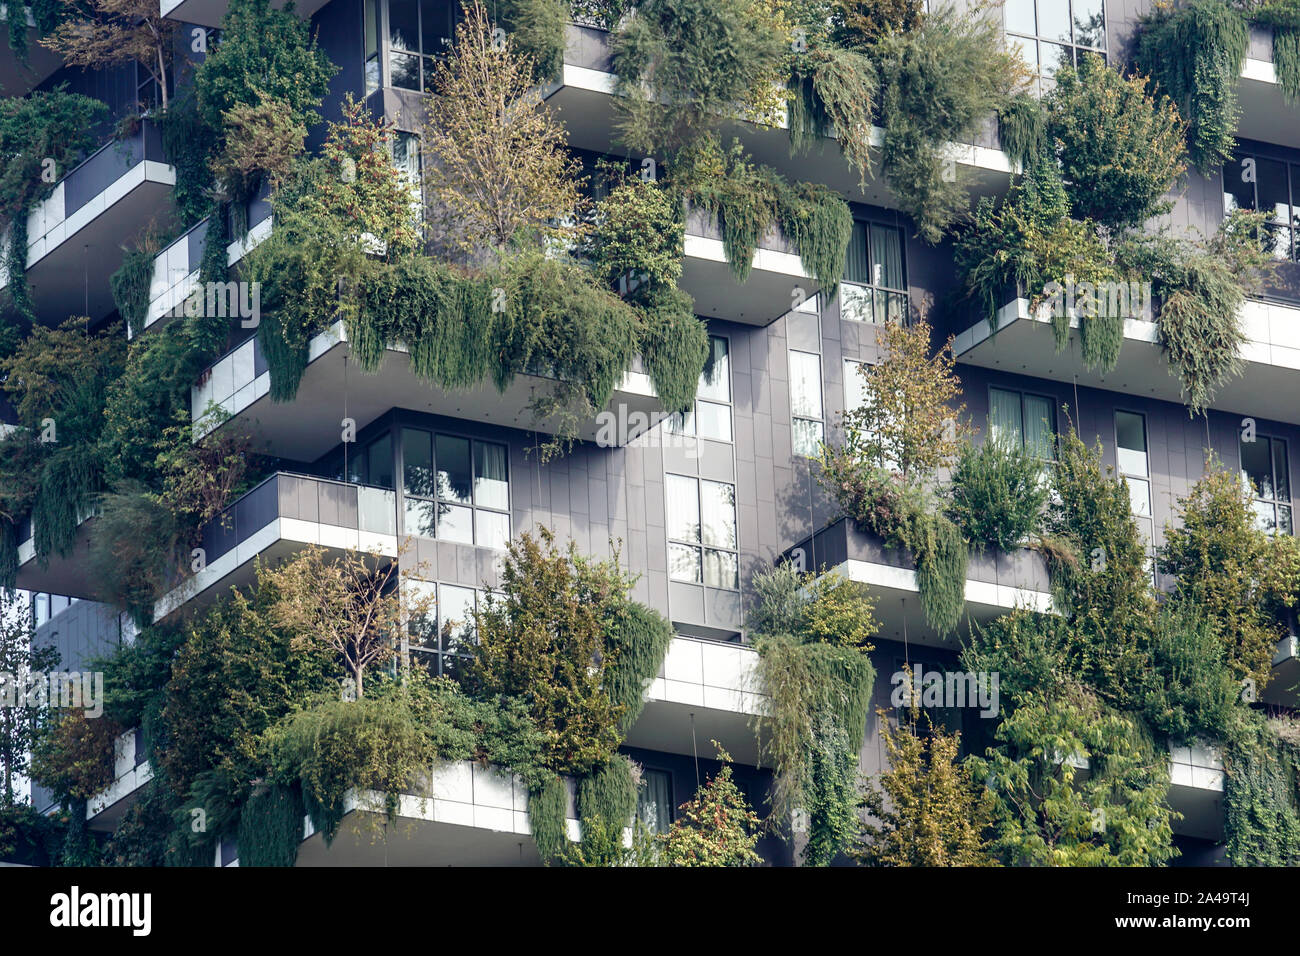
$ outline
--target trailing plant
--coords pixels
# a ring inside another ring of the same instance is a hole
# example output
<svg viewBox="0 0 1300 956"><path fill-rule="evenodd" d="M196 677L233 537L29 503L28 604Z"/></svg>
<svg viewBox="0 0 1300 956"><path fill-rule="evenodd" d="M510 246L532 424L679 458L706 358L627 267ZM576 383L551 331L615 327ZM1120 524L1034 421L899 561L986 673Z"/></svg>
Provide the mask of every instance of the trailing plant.
<svg viewBox="0 0 1300 956"><path fill-rule="evenodd" d="M568 848L567 819L568 790L563 778L553 773L548 775L538 787L529 791L528 808L530 828L543 863L548 864L561 858Z"/></svg>
<svg viewBox="0 0 1300 956"><path fill-rule="evenodd" d="M1055 73L1055 85L1043 100L1048 114L1047 135L1054 142L1075 219L1089 219L1111 227L1137 226L1172 206L1160 199L1184 169L1184 129L1175 106L1166 99L1159 103L1149 94L1145 77L1126 77L1111 68L1097 55L1083 54L1076 67L1063 66Z"/></svg>
<svg viewBox="0 0 1300 956"><path fill-rule="evenodd" d="M671 184L687 201L716 217L721 227L724 253L735 279L743 283L748 277L759 242L777 225L798 250L804 269L819 281L828 300L836 296L852 231L852 217L844 200L821 185L804 183L790 184L773 169L749 161L738 139L726 150L716 137L703 137L678 154Z"/></svg>
<svg viewBox="0 0 1300 956"><path fill-rule="evenodd" d="M209 162L218 148L219 128L209 125L199 107L193 87L183 91L157 118L163 150L176 173L173 201L181 226L189 226L208 215L210 231L219 216L220 205L215 198L216 180Z"/></svg>
<svg viewBox="0 0 1300 956"><path fill-rule="evenodd" d="M871 817L850 854L860 863L875 866L984 866L992 864L985 833L992 825L990 796L973 778L968 767L959 762L960 732L948 733L928 721L922 729L916 720L894 727L886 712L879 712L880 733L889 765L861 801Z"/></svg>
<svg viewBox="0 0 1300 956"><path fill-rule="evenodd" d="M875 69L870 59L860 53L827 43L807 46L806 50L795 55L789 83L790 95L788 118L792 156L806 153L820 141L834 136L847 163L858 173L861 186L872 172L871 135L878 83Z"/></svg>
<svg viewBox="0 0 1300 956"><path fill-rule="evenodd" d="M1252 711L1225 754L1224 825L1227 859L1235 866L1295 866L1300 860L1300 732L1293 717L1267 721L1258 713Z"/></svg>
<svg viewBox="0 0 1300 956"><path fill-rule="evenodd" d="M733 781L729 755L715 742L723 767L699 789L693 799L682 805L668 833L660 837L664 865L677 867L720 866L752 866L762 861L756 850L760 820L750 807L743 793Z"/></svg>
<svg viewBox="0 0 1300 956"><path fill-rule="evenodd" d="M142 244L127 252L119 269L111 276L110 283L114 301L120 316L132 332L143 331L150 301L156 256L161 244L147 237Z"/></svg>
<svg viewBox="0 0 1300 956"><path fill-rule="evenodd" d="M288 867L294 864L302 841L305 806L300 792L294 788L274 785L254 792L242 808L238 832L239 861L240 867Z"/></svg>
<svg viewBox="0 0 1300 956"><path fill-rule="evenodd" d="M755 574L751 584L759 603L749 623L758 654L759 679L771 702L768 715L756 727L762 758L777 774L770 795L772 810L768 825L783 831L797 809L811 810L811 862L824 865L846 846L853 833L846 823L858 803L854 775L875 675L866 641L876 630L872 603L858 584L803 575L787 565Z"/></svg>
<svg viewBox="0 0 1300 956"><path fill-rule="evenodd" d="M679 290L664 289L648 295L641 306L641 327L639 337L639 348L643 363L663 407L671 412L686 412L692 409L699 381L710 355L710 349L707 325L696 317L689 296Z"/></svg>
<svg viewBox="0 0 1300 956"><path fill-rule="evenodd" d="M969 445L964 448L952 476L949 510L968 541L981 551L988 546L1004 552L1015 550L1037 534L1049 492L1041 461L1019 443L991 438L977 448Z"/></svg>
<svg viewBox="0 0 1300 956"><path fill-rule="evenodd" d="M625 855L623 843L624 830L631 825L636 810L639 781L639 771L626 756L616 754L579 781L577 793L577 803L583 838L574 853L574 861L587 866L606 866L621 863Z"/></svg>
<svg viewBox="0 0 1300 956"><path fill-rule="evenodd" d="M947 160L945 149L950 142L968 141L982 123L1016 90L1018 62L1002 45L999 24L976 9L960 12L951 5L931 10L914 30L883 33L870 50L881 82L881 124L884 128L883 160L887 181L906 212L914 219L918 235L927 242L937 243L954 220L966 212L968 200L956 165Z"/></svg>
<svg viewBox="0 0 1300 956"><path fill-rule="evenodd" d="M1209 175L1232 156L1239 113L1236 88L1248 45L1248 26L1240 11L1223 0L1192 0L1177 7L1159 5L1141 21L1134 53L1136 63L1176 105L1179 113L1187 122L1188 154L1193 164L1203 175Z"/></svg>
<svg viewBox="0 0 1300 956"><path fill-rule="evenodd" d="M998 111L999 129L999 138L1002 149L1012 161L1027 169L1048 154L1047 115L1040 100L1028 92L1022 92L1008 98Z"/></svg>
<svg viewBox="0 0 1300 956"><path fill-rule="evenodd" d="M636 722L645 706L644 688L657 676L673 637L673 627L660 613L642 604L626 601L614 606L610 629L606 637L606 644L614 659L606 671L605 680L611 701L623 712L617 728L625 736Z"/></svg>
<svg viewBox="0 0 1300 956"><path fill-rule="evenodd" d="M492 6L492 17L505 29L514 48L531 61L534 79L538 82L559 80L562 74L565 45L565 33L570 13L570 6L567 0L498 0ZM618 19L615 8L608 11L608 16ZM608 26L612 28L615 24L608 21Z"/></svg>
<svg viewBox="0 0 1300 956"><path fill-rule="evenodd" d="M781 103L774 88L781 80L782 53L786 46L789 29L777 6L760 0L644 0L611 37L611 62L616 78L616 132L624 145L636 152L650 156L679 149L738 113L749 118L771 120Z"/></svg>

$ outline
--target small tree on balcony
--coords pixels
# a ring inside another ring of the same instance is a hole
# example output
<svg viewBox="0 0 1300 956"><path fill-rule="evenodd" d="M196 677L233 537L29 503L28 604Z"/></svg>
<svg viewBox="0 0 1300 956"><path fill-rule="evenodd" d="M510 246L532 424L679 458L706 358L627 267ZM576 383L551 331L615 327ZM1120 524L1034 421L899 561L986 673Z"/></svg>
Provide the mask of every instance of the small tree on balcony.
<svg viewBox="0 0 1300 956"><path fill-rule="evenodd" d="M530 232L544 238L565 236L580 205L576 162L567 154L564 129L537 101L531 58L517 53L509 37L499 41L481 3L474 2L457 28L453 52L435 67L423 134L426 154L425 185L431 220L439 234L434 239L471 257L490 249L498 258L521 232Z"/></svg>
<svg viewBox="0 0 1300 956"><path fill-rule="evenodd" d="M42 45L62 55L68 65L95 70L133 62L139 64L156 83L160 92L160 106L166 111L169 101L168 83L179 22L161 16L158 0L64 0L68 18L50 35L41 40Z"/></svg>
<svg viewBox="0 0 1300 956"><path fill-rule="evenodd" d="M417 617L428 614L432 599L411 592L405 600L398 586L399 560L385 561L380 554L350 551L331 559L322 548L312 546L291 560L259 577L259 589L267 594L268 620L291 635L291 646L297 649L314 646L326 648L339 656L352 682L357 698L364 698L366 669L388 662L395 654L397 630L405 612Z"/></svg>
<svg viewBox="0 0 1300 956"><path fill-rule="evenodd" d="M31 751L36 739L39 711L26 707L15 706L17 689L15 681L22 680L24 672L44 672L58 665L59 655L54 648L32 648L32 630L27 602L10 593L0 592L0 698L10 704L0 708L0 807L7 808L16 805L18 779L26 775Z"/></svg>

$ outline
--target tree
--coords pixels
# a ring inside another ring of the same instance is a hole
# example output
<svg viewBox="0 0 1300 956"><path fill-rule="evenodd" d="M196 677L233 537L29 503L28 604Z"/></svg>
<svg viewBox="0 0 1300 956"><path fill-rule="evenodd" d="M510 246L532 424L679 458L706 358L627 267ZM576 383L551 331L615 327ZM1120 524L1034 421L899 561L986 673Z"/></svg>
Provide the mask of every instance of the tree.
<svg viewBox="0 0 1300 956"><path fill-rule="evenodd" d="M539 108L530 58L517 52L508 37L499 46L482 4L476 0L457 27L454 51L435 66L423 135L426 160L425 184L431 219L441 232L437 239L471 257L489 250L499 257L523 230L544 237L559 237L573 230L569 223L580 209L576 162L567 154L564 129L547 110Z"/></svg>
<svg viewBox="0 0 1300 956"><path fill-rule="evenodd" d="M949 734L931 724L927 714L924 731L914 721L894 728L884 711L880 712L880 731L890 766L864 798L863 805L878 822L867 825L852 855L861 862L877 866L982 866L991 864L984 831L991 823L991 804L967 769L958 760L960 733Z"/></svg>
<svg viewBox="0 0 1300 956"><path fill-rule="evenodd" d="M968 427L960 419L965 403L955 404L961 394L951 340L930 356L931 327L923 320L910 325L890 324L877 333L877 342L886 357L871 369L863 369L863 399L858 408L843 415L845 442L840 448L823 447L822 462L828 483L834 492L838 478L849 476L863 466L896 473L904 485L923 485L938 469L950 467L956 462Z"/></svg>
<svg viewBox="0 0 1300 956"><path fill-rule="evenodd" d="M1273 654L1278 640L1285 635L1285 629L1270 613L1261 585L1270 574L1272 552L1267 535L1256 527L1250 492L1242 487L1241 480L1223 467L1222 463L1211 458L1206 475L1194 485L1189 495L1179 500L1181 526L1167 528L1165 543L1160 552L1161 569L1177 577L1177 595L1200 609L1226 643L1226 663L1237 680L1251 679L1260 690L1269 679Z"/></svg>
<svg viewBox="0 0 1300 956"><path fill-rule="evenodd" d="M526 532L510 543L502 563L500 596L488 593L476 616L476 646L469 679L484 693L519 697L529 705L534 721L546 737L546 765L557 772L583 773L604 762L622 740L619 725L624 708L613 699L607 675L616 655L607 644L613 613L625 600L630 584L614 562L594 561L579 554L573 541L564 550L556 547L553 532L542 527L537 538Z"/></svg>
<svg viewBox="0 0 1300 956"><path fill-rule="evenodd" d="M264 175L274 191L289 173L297 156L302 152L307 131L284 104L260 92L257 104L236 104L222 114L222 128L226 133L226 145L224 150L210 159L209 165L217 180L224 184L227 195L242 195L252 192L253 184Z"/></svg>
<svg viewBox="0 0 1300 956"><path fill-rule="evenodd" d="M743 793L733 781L729 755L714 741L723 767L699 789L693 799L682 805L668 833L659 838L662 843L662 860L667 866L696 867L752 866L760 862L761 858L755 849L758 837L759 818L750 808Z"/></svg>
<svg viewBox="0 0 1300 956"><path fill-rule="evenodd" d="M1093 220L1113 227L1136 226L1162 210L1161 197L1185 168L1184 127L1173 104L1165 98L1159 104L1147 93L1147 80L1142 76L1124 77L1095 54L1082 54L1077 67L1064 66L1056 72L1054 89L1047 95L1048 135L1055 141L1075 218Z"/></svg>
<svg viewBox="0 0 1300 956"><path fill-rule="evenodd" d="M358 700L364 697L366 668L386 662L394 655L397 629L403 617L404 599L398 586L399 560L384 560L381 555L352 551L330 559L323 548L312 545L281 566L273 569L259 569L258 589L265 594L268 621L290 635L293 649L324 648L339 656L352 680ZM406 596L407 611L413 616L427 614L430 598L413 593Z"/></svg>
<svg viewBox="0 0 1300 956"><path fill-rule="evenodd" d="M46 672L58 665L59 655L55 648L32 648L31 641L33 632L27 600L11 592L0 592L0 699L15 699L20 688L13 686L25 673ZM0 791L0 808L9 808L17 805L17 781L26 775L31 751L37 735L39 711L34 708L0 705L0 772L3 776L3 787Z"/></svg>
<svg viewBox="0 0 1300 956"><path fill-rule="evenodd" d="M40 41L43 46L63 55L67 64L93 70L134 62L142 66L159 87L162 109L166 111L169 101L169 78L176 33L181 24L161 16L159 3L154 0L63 0L69 15L53 33Z"/></svg>

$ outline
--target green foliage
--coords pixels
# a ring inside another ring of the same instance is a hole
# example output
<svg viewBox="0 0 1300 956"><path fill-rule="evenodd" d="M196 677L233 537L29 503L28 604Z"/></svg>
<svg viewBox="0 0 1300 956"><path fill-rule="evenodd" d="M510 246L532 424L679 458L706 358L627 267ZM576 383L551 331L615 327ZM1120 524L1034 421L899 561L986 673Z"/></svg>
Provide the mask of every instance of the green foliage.
<svg viewBox="0 0 1300 956"><path fill-rule="evenodd" d="M644 366L665 409L674 412L687 412L692 410L701 372L709 358L710 350L707 326L694 315L690 297L681 291L664 289L649 295L641 308L642 318L639 346Z"/></svg>
<svg viewBox="0 0 1300 956"><path fill-rule="evenodd" d="M611 38L611 61L616 80L617 134L628 148L646 155L680 148L738 111L761 110L771 96L769 85L778 78L784 43L767 7L758 0L644 0Z"/></svg>
<svg viewBox="0 0 1300 956"><path fill-rule="evenodd" d="M1187 123L1188 153L1194 167L1208 176L1232 156L1239 113L1236 88L1248 45L1248 26L1240 11L1223 0L1192 0L1177 7L1160 6L1142 19L1135 49L1135 62L1174 103Z"/></svg>
<svg viewBox="0 0 1300 956"><path fill-rule="evenodd" d="M292 787L271 786L252 794L242 808L238 832L239 866L270 867L289 867L296 861L299 846L302 841L305 809L301 794Z"/></svg>
<svg viewBox="0 0 1300 956"><path fill-rule="evenodd" d="M92 720L81 710L72 709L52 718L41 726L34 740L31 761L31 777L54 793L61 801L90 799L110 785L114 778L114 745L123 729L111 720L101 717Z"/></svg>
<svg viewBox="0 0 1300 956"><path fill-rule="evenodd" d="M130 329L137 332L143 330L149 304L157 250L152 243L147 243L142 247L128 251L124 257L122 265L111 277L110 283L115 304L121 317Z"/></svg>
<svg viewBox="0 0 1300 956"><path fill-rule="evenodd" d="M1151 633L1151 669L1142 712L1151 728L1176 740L1223 739L1227 735L1236 703L1241 699L1241 687L1227 666L1226 643L1217 624L1192 600L1177 598L1163 603Z"/></svg>
<svg viewBox="0 0 1300 956"><path fill-rule="evenodd" d="M723 234L724 253L737 282L747 280L758 244L775 224L798 249L803 267L823 286L825 296L833 300L843 273L847 248L852 231L852 217L844 200L818 184L789 183L772 168L750 162L738 140L726 151L715 137L703 137L678 155L671 185L691 203L717 217Z"/></svg>
<svg viewBox="0 0 1300 956"><path fill-rule="evenodd" d="M668 644L661 621L653 621L647 613L628 611L630 581L613 561L596 561L580 555L571 541L567 549L556 548L553 534L543 527L536 538L526 532L510 544L501 570L501 596L489 594L477 613L477 642L469 680L482 693L516 697L524 702L544 740L542 764L551 771L585 773L607 762L622 739L621 723L631 697L633 679L656 673Z"/></svg>
<svg viewBox="0 0 1300 956"><path fill-rule="evenodd" d="M885 130L883 153L887 181L903 208L915 221L918 235L931 244L939 241L953 221L966 212L968 197L955 168L946 163L944 149L950 141L969 141L979 125L1011 94L1016 70L1013 56L1004 50L997 21L977 10L958 13L955 7L946 6L931 11L916 30L884 33L871 48L881 86L881 122Z"/></svg>
<svg viewBox="0 0 1300 956"><path fill-rule="evenodd" d="M1293 105L1300 101L1300 30L1293 28L1288 29L1279 27L1274 29L1273 44L1273 60L1278 84L1285 100Z"/></svg>
<svg viewBox="0 0 1300 956"><path fill-rule="evenodd" d="M1000 142L1003 150L1011 160L1027 168L1041 161L1042 157L1048 155L1047 116L1040 100L1026 91L1010 97L998 111Z"/></svg>
<svg viewBox="0 0 1300 956"><path fill-rule="evenodd" d="M594 211L594 228L585 240L583 252L591 261L596 274L606 285L613 286L623 280L636 287L634 292L673 288L681 274L684 236L684 221L679 199L655 181L626 176L618 179L606 197L596 204Z"/></svg>
<svg viewBox="0 0 1300 956"><path fill-rule="evenodd" d="M569 16L569 4L564 0L500 0L492 5L493 16L510 35L513 47L532 61L535 76L538 82L558 80L562 73L565 44L565 32Z"/></svg>
<svg viewBox="0 0 1300 956"><path fill-rule="evenodd" d="M92 128L107 112L105 105L96 99L68 92L61 86L51 91L35 91L27 96L0 98L0 191L0 231L12 225L6 252L10 306L17 315L30 321L34 315L26 280L27 232L27 214L54 190L55 185L94 143ZM9 17L11 28L25 20L20 14Z"/></svg>
<svg viewBox="0 0 1300 956"><path fill-rule="evenodd" d="M870 136L877 93L876 71L870 59L859 52L828 44L819 44L796 56L789 83L791 95L788 112L792 155L806 153L817 141L834 135L845 159L858 174L863 186L871 172Z"/></svg>
<svg viewBox="0 0 1300 956"><path fill-rule="evenodd" d="M106 494L100 498L100 512L91 537L87 568L96 582L96 596L129 612L137 622L151 622L156 600L179 574L181 564L178 549L184 537L175 516L152 496L145 493L137 486L124 486L121 491Z"/></svg>
<svg viewBox="0 0 1300 956"><path fill-rule="evenodd" d="M770 700L770 712L756 727L763 761L774 768L776 778L771 794L771 825L782 829L796 809L816 810L812 835L815 860L826 863L845 847L852 832L845 825L857 802L855 782L849 783L861 744L875 675L865 641L876 629L871 603L859 586L831 581L815 581L787 566L755 574L751 584L759 602L748 624L758 651L759 679Z"/></svg>
<svg viewBox="0 0 1300 956"><path fill-rule="evenodd" d="M1286 628L1272 615L1260 592L1260 585L1268 576L1272 553L1267 535L1256 527L1250 492L1242 487L1241 478L1224 468L1222 463L1212 458L1207 464L1207 472L1180 502L1181 526L1168 528L1159 554L1162 571L1177 576L1176 594L1201 610L1225 644L1226 665L1235 679L1251 678L1260 689L1269 681L1273 653Z"/></svg>
<svg viewBox="0 0 1300 956"><path fill-rule="evenodd" d="M209 161L218 148L220 124L213 126L200 111L192 86L172 100L167 109L157 117L164 152L176 172L176 182L173 192L173 200L181 225L190 226L209 214L215 222L221 207L214 199L215 179Z"/></svg>
<svg viewBox="0 0 1300 956"><path fill-rule="evenodd" d="M630 825L636 809L638 782L630 760L626 756L616 754L579 781L577 793L577 806L582 829L582 840L576 852L581 864L589 866L605 866L620 863L624 855L623 839L624 829Z"/></svg>
<svg viewBox="0 0 1300 956"><path fill-rule="evenodd" d="M983 831L990 827L990 799L957 758L961 734L948 734L928 723L923 732L915 722L894 728L885 712L880 712L880 731L888 758L888 769L881 773L878 784L867 792L862 803L877 823L867 825L851 855L862 863L875 866L979 866L991 864Z"/></svg>
<svg viewBox="0 0 1300 956"><path fill-rule="evenodd" d="M1057 609L1068 618L1071 630L1071 672L1105 699L1123 706L1132 703L1131 675L1142 673L1150 664L1144 648L1144 634L1155 617L1155 604L1145 563L1145 549L1131 514L1131 500L1126 485L1102 470L1099 447L1089 450L1073 431L1061 437L1053 475L1053 496L1049 500L1045 523L1047 534L1064 543L1079 561L1058 563L1052 570L1054 599Z"/></svg>
<svg viewBox="0 0 1300 956"><path fill-rule="evenodd" d="M1252 713L1224 757L1225 771L1224 815L1227 858L1235 866L1294 866L1300 863L1300 732L1294 718L1265 721L1258 713Z"/></svg>
<svg viewBox="0 0 1300 956"><path fill-rule="evenodd" d="M538 787L529 791L528 808L530 827L542 861L546 864L561 858L568 848L567 818L568 789L562 777L550 773Z"/></svg>
<svg viewBox="0 0 1300 956"><path fill-rule="evenodd" d="M605 682L611 700L622 712L618 729L625 736L639 717L645 705L644 688L657 676L673 637L672 625L657 611L638 603L627 601L615 606L605 643L613 659L606 671Z"/></svg>
<svg viewBox="0 0 1300 956"><path fill-rule="evenodd" d="M1048 485L1043 479L1043 464L1018 442L999 441L991 438L978 448L965 447L952 476L950 511L968 541L981 550L986 546L1009 552L1021 546L1038 531L1048 495Z"/></svg>
<svg viewBox="0 0 1300 956"><path fill-rule="evenodd" d="M697 792L695 797L682 806L668 833L661 837L663 863L673 867L722 866L751 866L762 861L754 848L758 838L759 818L750 808L743 794L733 781L729 756L722 752L723 767Z"/></svg>
<svg viewBox="0 0 1300 956"><path fill-rule="evenodd" d="M1183 128L1176 109L1166 100L1159 104L1147 93L1147 81L1141 77L1125 78L1096 55L1084 54L1076 67L1063 66L1055 73L1055 87L1044 99L1048 115L1047 134L1055 146L1069 194L1073 216L1113 227L1135 226L1170 208L1160 199L1184 169Z"/></svg>

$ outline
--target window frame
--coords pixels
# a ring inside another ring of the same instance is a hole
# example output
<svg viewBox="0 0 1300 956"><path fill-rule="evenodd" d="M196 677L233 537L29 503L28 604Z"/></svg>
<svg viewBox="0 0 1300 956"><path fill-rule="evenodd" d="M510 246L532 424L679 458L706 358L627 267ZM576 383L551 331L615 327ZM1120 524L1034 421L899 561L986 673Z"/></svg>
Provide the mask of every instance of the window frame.
<svg viewBox="0 0 1300 956"><path fill-rule="evenodd" d="M739 519L736 501L736 486L734 482L717 481L698 476L667 472L664 483L665 505L665 529L668 557L668 577L671 582L704 586L720 590L739 591L740 555ZM704 543L705 512L704 487L705 482L731 489L732 512L730 518L735 545L731 548ZM694 482L697 523L696 532L698 540L692 541L672 536L672 523L673 496L669 493L670 479L678 479ZM706 568L705 554L710 551L731 556L735 570L734 583L727 585L709 583ZM675 577L671 556L674 546L695 550L698 577L693 580Z"/></svg>
<svg viewBox="0 0 1300 956"><path fill-rule="evenodd" d="M1268 457L1273 497L1264 497L1258 494L1246 471L1242 453L1245 442L1239 437L1238 443L1239 455L1239 472L1244 490L1248 493L1253 504L1269 506L1273 509L1273 524L1271 528L1260 527L1258 520L1258 509L1256 509L1256 526L1270 535L1285 534L1295 536L1295 502L1291 493L1292 475L1289 443L1286 438L1268 433L1256 433L1255 443L1265 442L1268 446ZM1282 460L1285 464L1287 495L1286 499L1277 497L1278 485L1277 458L1273 451L1275 443L1282 447ZM1279 530L1278 516L1282 508L1290 514L1288 531Z"/></svg>
<svg viewBox="0 0 1300 956"><path fill-rule="evenodd" d="M799 423L815 425L818 436L818 449L826 439L826 411L823 356L817 352L810 352L803 349L787 348L787 364L791 421L791 448L793 456L807 458L817 458L818 450L801 450L796 437L799 433ZM817 417L796 413L794 358L795 354L816 359L817 371L815 378L817 393L817 402L821 415Z"/></svg>
<svg viewBox="0 0 1300 956"><path fill-rule="evenodd" d="M691 412L675 413L667 417L665 426L671 434L697 438L734 445L735 437L735 423L734 414L735 396L732 374L730 337L709 332L708 337L711 356L716 342L722 343L722 354L726 362L725 384L728 397L725 402L715 398L701 398L700 393L705 386L705 376L703 370L697 383L696 394ZM729 437L721 438L711 435L701 435L699 431L699 406L701 402L725 410Z"/></svg>
<svg viewBox="0 0 1300 956"><path fill-rule="evenodd" d="M908 275L906 232L900 224L871 219L856 219L853 224L855 228L862 226L864 241L863 257L868 269L868 282L841 278L839 297L841 319L873 325L889 324L893 320L890 316L891 303L900 299L899 321L906 321L910 297ZM898 237L902 284L897 287L875 282L871 272L873 242L871 235L873 227L892 230ZM878 296L885 296L884 323L877 321L876 300ZM868 317L863 317L864 311Z"/></svg>
<svg viewBox="0 0 1300 956"><path fill-rule="evenodd" d="M990 438L993 438L993 410L994 406L993 393L1000 392L1016 396L1019 404L1020 418L1020 445L1022 449L1028 449L1025 425L1025 398L1030 397L1045 400L1051 413L1050 429L1052 437L1051 446L1051 458L1036 457L1047 465L1057 461L1059 437L1056 415L1056 401L1054 396L1030 390L990 384L988 388L988 413L987 418Z"/></svg>
<svg viewBox="0 0 1300 956"><path fill-rule="evenodd" d="M401 447L400 468L395 468L395 477L400 487L401 500L399 510L402 517L403 535L499 551L505 548L480 542L478 512L482 512L505 517L507 531L504 542L511 540L513 525L513 494L511 478L510 447L507 442L494 441L463 433L399 422L396 429L397 445ZM437 439L441 437L466 441L469 447L470 498L469 503L443 498L437 478L438 468ZM506 504L504 508L479 504L477 494L478 468L476 450L479 445L493 445L505 450L506 475L505 480ZM407 488L405 452L405 435L406 431L421 432L429 436L430 464L433 487L432 494L413 493ZM470 513L471 541L466 542L440 536L439 530L443 514L441 507L467 509ZM407 499L434 506L436 521L433 535L424 534L407 527Z"/></svg>

